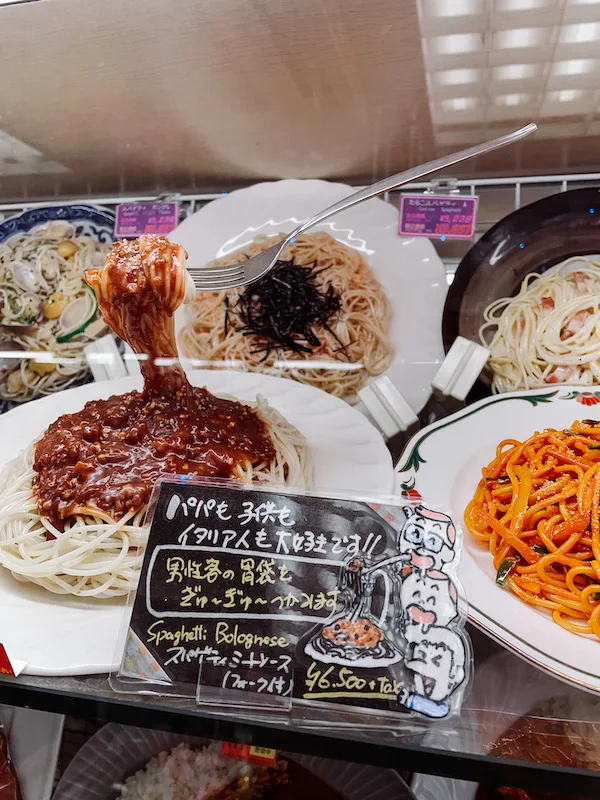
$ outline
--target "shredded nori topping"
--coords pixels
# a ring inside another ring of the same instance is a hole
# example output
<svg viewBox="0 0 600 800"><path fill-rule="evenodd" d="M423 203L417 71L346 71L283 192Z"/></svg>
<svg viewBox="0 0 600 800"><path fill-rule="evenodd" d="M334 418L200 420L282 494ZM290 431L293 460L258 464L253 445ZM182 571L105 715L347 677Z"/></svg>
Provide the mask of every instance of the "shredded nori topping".
<svg viewBox="0 0 600 800"><path fill-rule="evenodd" d="M264 353L263 362L275 349L286 349L299 354L312 352L322 344L316 329L318 325L330 332L340 344L339 352L349 345L343 345L329 325L331 318L341 310L341 299L331 285L323 292L316 280L317 276L328 267L317 269L316 262L306 265L295 265L293 259L288 261L280 260L266 276L247 286L232 307L226 297L224 329L225 334L234 327L230 311L235 311L241 320L244 334L260 337L264 341L264 345L257 347L253 353Z"/></svg>

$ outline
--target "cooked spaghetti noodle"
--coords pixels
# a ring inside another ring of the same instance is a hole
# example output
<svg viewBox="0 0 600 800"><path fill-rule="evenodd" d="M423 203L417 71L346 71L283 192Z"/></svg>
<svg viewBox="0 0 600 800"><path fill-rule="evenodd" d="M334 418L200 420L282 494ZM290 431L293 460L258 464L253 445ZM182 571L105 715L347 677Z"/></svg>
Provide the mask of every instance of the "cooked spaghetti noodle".
<svg viewBox="0 0 600 800"><path fill-rule="evenodd" d="M97 312L95 300L84 280L85 270L102 264L110 246L87 235L77 235L73 224L56 219L30 232L17 234L0 245L0 325L6 326L0 338L4 340L2 350L51 353L55 358L48 360L46 354L40 358L11 359L9 367L0 378L0 395L12 400L23 401L65 388L86 375L89 369L83 352L84 347L106 330L106 325ZM64 318L75 316L77 322L66 332L61 326L61 317L68 308Z"/></svg>
<svg viewBox="0 0 600 800"><path fill-rule="evenodd" d="M560 269L544 275L533 273L526 276L517 296L496 300L484 312L485 321L479 332L481 342L491 350L489 365L493 372L493 391L502 392L544 387L549 384L591 385L600 383L600 263L579 257L565 262ZM587 266L568 272L569 264L585 262Z"/></svg>
<svg viewBox="0 0 600 800"><path fill-rule="evenodd" d="M103 270L87 272L86 278L96 291L102 312L112 328L127 340L135 351L146 356L142 363L145 390L89 402L80 412L59 417L33 446L7 466L0 477L0 563L19 580L33 582L53 592L103 598L125 594L137 583L147 531L142 525L152 489L161 474L179 474L233 478L243 481L269 481L303 487L308 483L311 469L304 437L260 397L253 407L211 394L205 389L191 386L177 361L172 315L184 298L195 294L185 273L185 252L162 237L142 237L137 241L116 243Z"/></svg>
<svg viewBox="0 0 600 800"><path fill-rule="evenodd" d="M574 422L569 430L550 429L535 434L525 441L505 440L498 445L495 459L482 470L482 478L464 516L467 528L492 553L499 585L506 585L521 599L537 608L550 610L554 621L566 629L579 634L593 634L600 638L600 422L585 420Z"/></svg>
<svg viewBox="0 0 600 800"><path fill-rule="evenodd" d="M358 392L371 377L382 374L389 366L393 353L389 342L388 333L391 310L388 300L369 266L359 253L323 232L298 236L283 252L281 260L290 261L299 269L314 269L315 282L323 293L333 291L340 299L340 309L328 322L316 324L313 329L315 338L301 351L279 346L265 346L265 337L248 330L240 312L240 299L245 289L230 290L217 293L201 292L187 310L187 323L179 335L180 351L189 358L229 365L234 364L236 368L287 376L322 389L345 400L356 401ZM273 237L257 237L253 243L213 263L225 266L233 264L262 252L282 238L283 234ZM274 280L268 274L262 281Z"/></svg>

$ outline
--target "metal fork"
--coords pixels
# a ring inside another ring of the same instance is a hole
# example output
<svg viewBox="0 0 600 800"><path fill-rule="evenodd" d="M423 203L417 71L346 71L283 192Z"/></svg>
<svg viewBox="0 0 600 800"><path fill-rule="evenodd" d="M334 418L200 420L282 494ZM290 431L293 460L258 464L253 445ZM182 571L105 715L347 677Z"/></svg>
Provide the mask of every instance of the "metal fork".
<svg viewBox="0 0 600 800"><path fill-rule="evenodd" d="M189 269L197 290L216 291L238 287L252 283L268 273L277 262L282 251L289 242L302 233L330 217L357 204L380 195L435 172L481 154L487 153L518 141L536 130L538 125L531 123L521 129L489 141L437 159L389 177L350 195L325 209L301 224L283 239L263 252L241 263L224 267L193 267Z"/></svg>

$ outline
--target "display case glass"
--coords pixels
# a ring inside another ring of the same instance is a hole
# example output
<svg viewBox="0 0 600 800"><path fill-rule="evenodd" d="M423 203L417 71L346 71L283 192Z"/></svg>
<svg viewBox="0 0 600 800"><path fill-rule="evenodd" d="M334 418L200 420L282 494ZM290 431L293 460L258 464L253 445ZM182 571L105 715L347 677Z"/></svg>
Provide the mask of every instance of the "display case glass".
<svg viewBox="0 0 600 800"><path fill-rule="evenodd" d="M175 3L72 0L0 1L0 681L0 794L29 800L106 799L129 777L143 794L176 769L195 772L193 788L208 800L265 797L409 798L589 797L600 787L600 412L600 195L598 58L600 3L587 0L304 0L181 0ZM103 782L101 752L113 753ZM461 151L488 142L480 155Z"/></svg>

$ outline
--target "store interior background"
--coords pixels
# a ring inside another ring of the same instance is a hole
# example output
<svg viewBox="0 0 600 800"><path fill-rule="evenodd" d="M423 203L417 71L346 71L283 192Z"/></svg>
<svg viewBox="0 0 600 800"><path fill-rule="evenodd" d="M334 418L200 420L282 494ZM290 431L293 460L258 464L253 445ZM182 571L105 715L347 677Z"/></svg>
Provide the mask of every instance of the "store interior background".
<svg viewBox="0 0 600 800"><path fill-rule="evenodd" d="M596 170L600 138L600 92L596 78L600 61L600 3L587 0L400 0L185 0L124 3L119 0L37 0L23 4L0 6L0 201L139 193L223 191L261 179L318 177L360 184L534 121L540 132L517 147L504 149L453 171L459 178L582 173Z"/></svg>

